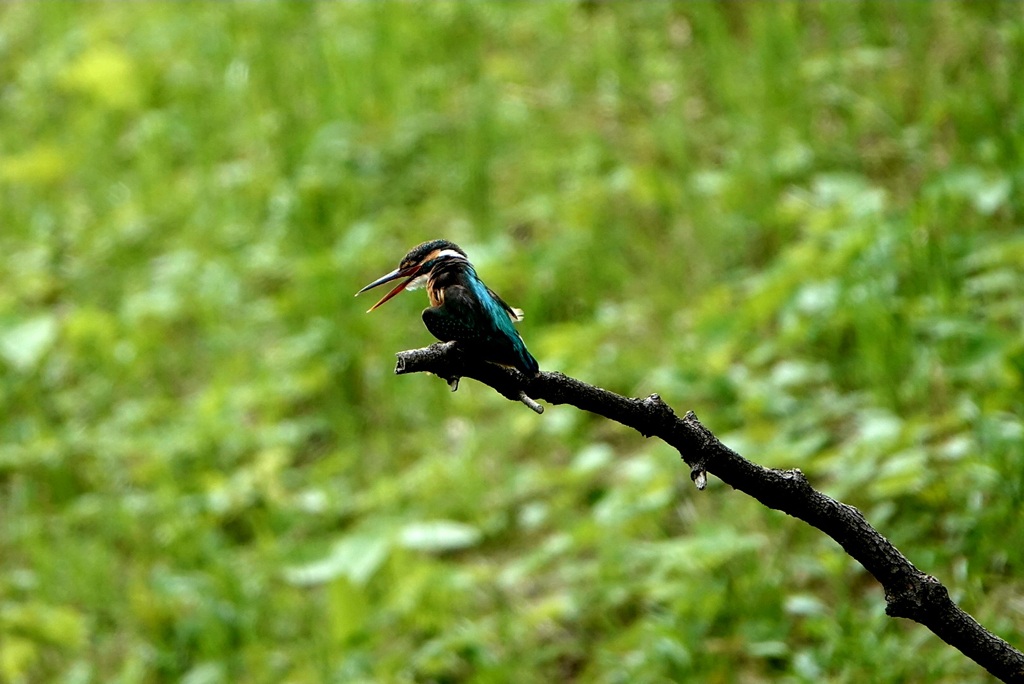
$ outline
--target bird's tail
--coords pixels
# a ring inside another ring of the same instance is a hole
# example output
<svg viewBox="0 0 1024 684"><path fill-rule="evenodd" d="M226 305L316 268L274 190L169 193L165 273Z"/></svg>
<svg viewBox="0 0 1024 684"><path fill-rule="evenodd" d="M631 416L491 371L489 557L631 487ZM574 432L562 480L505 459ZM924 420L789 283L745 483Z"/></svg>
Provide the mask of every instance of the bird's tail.
<svg viewBox="0 0 1024 684"><path fill-rule="evenodd" d="M517 369L530 376L535 375L539 372L539 364L529 351L521 338L517 336L514 341L514 350L518 363L514 364Z"/></svg>

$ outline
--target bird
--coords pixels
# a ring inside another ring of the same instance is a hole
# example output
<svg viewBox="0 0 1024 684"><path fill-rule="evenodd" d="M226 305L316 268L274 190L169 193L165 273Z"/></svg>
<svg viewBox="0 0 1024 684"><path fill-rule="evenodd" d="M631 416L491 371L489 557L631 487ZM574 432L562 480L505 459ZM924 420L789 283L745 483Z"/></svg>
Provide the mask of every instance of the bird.
<svg viewBox="0 0 1024 684"><path fill-rule="evenodd" d="M430 303L421 315L427 330L435 337L443 342L454 341L483 360L514 368L530 377L540 372L538 363L528 350L514 323L523 320L523 310L512 307L482 282L466 254L457 244L444 239L434 239L413 247L402 259L397 268L370 283L358 291L357 295L388 282L405 278L366 312L370 313L401 292L425 287Z"/></svg>

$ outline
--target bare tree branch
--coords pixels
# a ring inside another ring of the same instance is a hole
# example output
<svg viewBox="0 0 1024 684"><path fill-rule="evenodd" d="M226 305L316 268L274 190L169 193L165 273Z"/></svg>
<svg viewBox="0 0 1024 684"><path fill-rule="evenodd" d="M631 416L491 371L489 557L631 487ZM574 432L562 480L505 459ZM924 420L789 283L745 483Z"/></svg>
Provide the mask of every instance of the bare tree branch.
<svg viewBox="0 0 1024 684"><path fill-rule="evenodd" d="M631 427L647 437L658 437L676 449L691 469L691 477L701 490L708 472L765 505L805 521L830 536L879 581L885 593L887 615L908 618L922 624L1004 682L1024 682L1024 654L990 632L953 602L946 588L937 579L917 569L894 545L873 528L856 508L830 498L814 489L799 469L783 470L765 468L747 460L724 445L689 411L682 419L655 393L644 399L624 397L556 372L542 372L530 379L514 369L476 360L452 343L438 343L426 348L399 352L396 373L430 372L455 385L461 376L476 379L513 401L521 401L537 411L535 398L554 404L568 404Z"/></svg>

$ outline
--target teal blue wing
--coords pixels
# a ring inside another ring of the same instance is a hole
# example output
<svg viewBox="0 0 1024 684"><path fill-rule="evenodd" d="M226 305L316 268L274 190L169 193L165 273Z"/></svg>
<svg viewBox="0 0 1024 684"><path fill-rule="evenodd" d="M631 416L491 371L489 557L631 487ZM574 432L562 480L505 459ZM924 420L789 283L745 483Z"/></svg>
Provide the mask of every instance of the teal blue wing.
<svg viewBox="0 0 1024 684"><path fill-rule="evenodd" d="M487 317L496 336L494 342L495 346L508 354L507 358L511 358L513 366L525 372L532 374L538 372L538 364L530 353L514 325L512 321L521 319L521 313L514 309L477 279L473 279L469 285L475 289L481 303L486 309Z"/></svg>
<svg viewBox="0 0 1024 684"><path fill-rule="evenodd" d="M516 321L521 321L524 316L524 310L509 306L502 298L489 288L486 288L487 292L490 294L492 298L496 300L507 313L511 320Z"/></svg>
<svg viewBox="0 0 1024 684"><path fill-rule="evenodd" d="M539 367L512 323L517 312L476 278L470 278L466 286L456 285L445 288L443 305L424 310L422 315L424 323L430 332L439 339L463 341L480 350L488 360L515 367L524 372L536 373Z"/></svg>

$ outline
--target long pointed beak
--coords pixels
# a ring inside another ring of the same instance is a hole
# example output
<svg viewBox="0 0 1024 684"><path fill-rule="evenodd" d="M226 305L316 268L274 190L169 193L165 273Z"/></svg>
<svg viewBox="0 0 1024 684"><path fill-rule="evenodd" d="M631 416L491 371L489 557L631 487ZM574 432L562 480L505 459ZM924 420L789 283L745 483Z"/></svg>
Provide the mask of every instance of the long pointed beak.
<svg viewBox="0 0 1024 684"><path fill-rule="evenodd" d="M368 308L367 313L371 312L405 289L406 286L419 275L420 268L418 264L404 269L399 268L377 279L364 287L356 293L356 296L370 289L391 281L408 276L410 276L394 288L369 309Z"/></svg>

